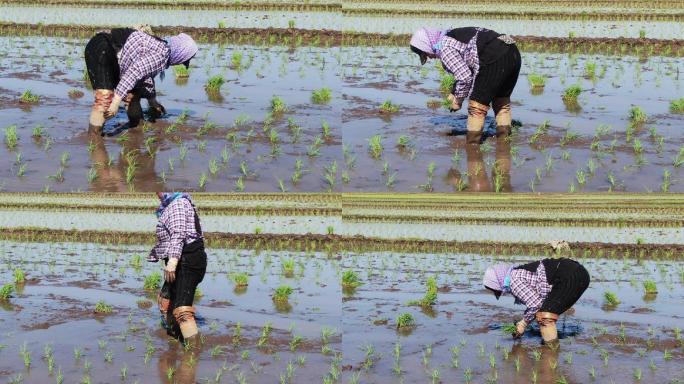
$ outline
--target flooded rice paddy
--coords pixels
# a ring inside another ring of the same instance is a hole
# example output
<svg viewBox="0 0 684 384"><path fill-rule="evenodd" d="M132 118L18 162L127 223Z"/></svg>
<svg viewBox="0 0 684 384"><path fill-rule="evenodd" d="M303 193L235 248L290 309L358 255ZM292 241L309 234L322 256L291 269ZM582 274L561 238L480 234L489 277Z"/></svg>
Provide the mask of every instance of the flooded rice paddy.
<svg viewBox="0 0 684 384"><path fill-rule="evenodd" d="M523 124L509 143L489 139L477 150L466 150L461 136L446 136L453 130L461 132L465 125L465 112L450 113L432 102L441 100L442 73L433 62L421 68L407 49L392 47L334 47L330 48L203 44L187 81L176 81L170 68L164 81L157 81L160 99L170 113L164 118L129 131L117 129L126 120L123 112L106 128L114 137L87 135L85 126L92 96L83 79L82 40L40 37L1 37L0 49L8 53L0 61L0 102L5 128L15 127L17 144L0 147L0 155L10 160L0 170L0 186L9 191L112 191L187 188L210 191L290 192L303 191L497 191L502 192L683 191L684 138L679 131L682 116L670 110L670 103L682 92L681 63L677 58L560 54L524 52L522 72L513 96L513 116ZM577 84L582 90L577 104L565 104L560 96L568 86ZM219 93L206 93L203 85L214 75L222 75L226 81ZM312 103L312 92L325 87L331 89L331 101L321 104ZM27 88L40 96L38 105L24 105L17 100ZM287 105L286 113L271 117L271 104L276 96ZM546 78L544 90L532 89L527 79L532 73ZM378 107L387 99L400 108L395 114L381 114ZM635 123L629 119L634 107L645 113L646 121Z"/></svg>

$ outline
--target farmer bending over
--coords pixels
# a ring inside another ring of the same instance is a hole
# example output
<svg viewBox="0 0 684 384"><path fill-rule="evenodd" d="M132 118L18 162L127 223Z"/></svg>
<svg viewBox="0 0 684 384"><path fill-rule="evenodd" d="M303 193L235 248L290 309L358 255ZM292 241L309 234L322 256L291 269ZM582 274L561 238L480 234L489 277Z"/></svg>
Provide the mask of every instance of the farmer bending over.
<svg viewBox="0 0 684 384"><path fill-rule="evenodd" d="M535 318L539 324L544 344L554 347L559 345L556 324L559 316L574 305L588 287L590 280L587 270L580 264L573 260L565 258L545 259L527 264L517 266L505 264L498 264L489 268L484 272L484 287L493 292L497 299L504 293L510 293L515 297L516 302L526 305L523 319L516 323L516 330L513 336L519 339L524 333L526 328Z"/></svg>
<svg viewBox="0 0 684 384"><path fill-rule="evenodd" d="M201 226L198 215L189 195L184 193L164 193L158 192L157 195L161 203L155 214L159 219L156 229L157 242L148 257L148 261L155 262L161 259L165 260L164 277L165 281L158 296L159 308L168 333L174 337L181 337L187 343L198 338L198 330L195 320L195 310L193 304L196 288L203 279L206 270L207 262Z"/></svg>
<svg viewBox="0 0 684 384"><path fill-rule="evenodd" d="M166 111L156 100L154 78L158 73L163 80L165 69L173 65L183 64L187 67L199 49L191 37L185 34L160 39L144 32L130 28L123 28L99 33L90 40L85 49L85 58L89 76L95 93L95 100L90 117L90 130L100 130L104 124L105 120L113 117L117 114L121 101L125 99L130 127L134 127L144 118L139 98L147 98L153 112L160 116Z"/></svg>
<svg viewBox="0 0 684 384"><path fill-rule="evenodd" d="M421 64L425 64L428 58L439 58L445 70L455 76L456 82L448 99L451 103L450 111L454 112L460 109L464 100L469 97L466 143L480 145L486 115L491 104L495 112L498 138L505 137L511 134L511 112L510 97L516 84L521 65L520 53L512 38L484 28L466 27L443 31L435 29L422 28L414 33L410 42L411 50L420 56Z"/></svg>

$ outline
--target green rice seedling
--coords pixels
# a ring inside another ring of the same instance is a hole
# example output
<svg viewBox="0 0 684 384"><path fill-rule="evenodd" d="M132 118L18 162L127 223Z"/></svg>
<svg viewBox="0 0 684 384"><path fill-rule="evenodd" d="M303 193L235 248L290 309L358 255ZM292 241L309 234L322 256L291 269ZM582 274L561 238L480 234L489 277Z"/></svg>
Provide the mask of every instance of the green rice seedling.
<svg viewBox="0 0 684 384"><path fill-rule="evenodd" d="M632 145L634 152L638 155L643 153L643 146L641 142L638 138L635 138Z"/></svg>
<svg viewBox="0 0 684 384"><path fill-rule="evenodd" d="M185 67L185 65L177 65L173 66L173 71L177 79L187 79L189 76L189 72L188 68Z"/></svg>
<svg viewBox="0 0 684 384"><path fill-rule="evenodd" d="M368 149L371 155L374 159L378 159L382 156L383 152L382 138L380 134L372 136L369 140L368 138Z"/></svg>
<svg viewBox="0 0 684 384"><path fill-rule="evenodd" d="M16 268L13 273L14 279L14 283L17 284L21 284L25 282L25 274L23 270L19 268Z"/></svg>
<svg viewBox="0 0 684 384"><path fill-rule="evenodd" d="M295 27L295 20L288 20L288 28L290 29L294 29Z"/></svg>
<svg viewBox="0 0 684 384"><path fill-rule="evenodd" d="M616 306L621 303L619 299L618 299L616 294L610 291L605 291L604 294L604 301L606 305L607 306L612 307Z"/></svg>
<svg viewBox="0 0 684 384"><path fill-rule="evenodd" d="M584 73L585 78L594 80L596 76L596 63L592 62L587 62L585 65L585 75Z"/></svg>
<svg viewBox="0 0 684 384"><path fill-rule="evenodd" d="M570 85L572 86L567 87L564 92L562 96L563 101L567 103L577 103L577 99L580 94L581 94L582 90L580 86L578 85Z"/></svg>
<svg viewBox="0 0 684 384"><path fill-rule="evenodd" d="M532 73L528 75L528 81L532 89L543 89L545 86L546 81L546 77L543 75L535 73Z"/></svg>
<svg viewBox="0 0 684 384"><path fill-rule="evenodd" d="M513 323L508 323L503 325L502 325L501 329L504 334L510 335L516 333L517 329L515 324Z"/></svg>
<svg viewBox="0 0 684 384"><path fill-rule="evenodd" d="M396 328L399 329L403 329L415 326L415 321L413 317L410 313L403 313L397 317L396 322Z"/></svg>
<svg viewBox="0 0 684 384"><path fill-rule="evenodd" d="M669 192L669 190L671 182L671 173L668 169L664 169L663 174L663 179L661 183L661 191L664 192Z"/></svg>
<svg viewBox="0 0 684 384"><path fill-rule="evenodd" d="M281 285L275 289L274 293L272 298L274 302L279 303L287 303L289 299L289 296L293 293L293 289L290 286L286 285Z"/></svg>
<svg viewBox="0 0 684 384"><path fill-rule="evenodd" d="M427 291L423 298L420 301L420 305L426 307L432 306L436 303L437 297L437 285L436 281L434 277L428 277L427 282L426 280Z"/></svg>
<svg viewBox="0 0 684 384"><path fill-rule="evenodd" d="M239 192L243 192L245 187L244 181L244 177L242 176L240 176L235 182L235 190Z"/></svg>
<svg viewBox="0 0 684 384"><path fill-rule="evenodd" d="M245 273L237 273L232 276L232 279L236 287L247 287L249 278L247 274Z"/></svg>
<svg viewBox="0 0 684 384"><path fill-rule="evenodd" d="M288 109L284 101L281 97L277 96L273 96L271 100L270 106L271 108L271 112L275 115L281 114L287 112Z"/></svg>
<svg viewBox="0 0 684 384"><path fill-rule="evenodd" d="M240 71L242 67L242 62L243 56L242 52L238 51L234 51L231 56L231 67L236 70Z"/></svg>
<svg viewBox="0 0 684 384"><path fill-rule="evenodd" d="M677 99L671 101L670 104L670 108L669 108L672 113L680 113L678 114L684 113L684 97Z"/></svg>
<svg viewBox="0 0 684 384"><path fill-rule="evenodd" d="M440 88L441 92L445 94L450 93L452 92L454 85L456 81L454 76L445 72L441 77L440 82Z"/></svg>
<svg viewBox="0 0 684 384"><path fill-rule="evenodd" d="M647 121L647 115L640 106L635 106L629 109L629 119L631 123L636 124L641 124Z"/></svg>
<svg viewBox="0 0 684 384"><path fill-rule="evenodd" d="M32 130L32 137L37 140L43 137L44 135L44 130L42 125L36 125Z"/></svg>
<svg viewBox="0 0 684 384"><path fill-rule="evenodd" d="M162 277L160 273L156 271L154 272L153 272L149 275L145 277L143 286L145 290L154 290L158 289L161 285Z"/></svg>
<svg viewBox="0 0 684 384"><path fill-rule="evenodd" d="M342 285L343 289L350 289L352 290L356 288L362 284L358 275L352 270L348 270L342 273Z"/></svg>
<svg viewBox="0 0 684 384"><path fill-rule="evenodd" d="M66 151L62 153L60 157L60 163L62 167L66 167L68 166L68 162L70 158L70 153L67 151Z"/></svg>
<svg viewBox="0 0 684 384"><path fill-rule="evenodd" d="M199 177L198 184L199 189L204 189L206 185L206 183L208 179L206 172L202 172Z"/></svg>
<svg viewBox="0 0 684 384"><path fill-rule="evenodd" d="M328 190L331 191L334 187L336 182L337 170L337 164L336 160L333 160L333 161L330 165L324 166L324 179L328 185Z"/></svg>
<svg viewBox="0 0 684 384"><path fill-rule="evenodd" d="M5 134L5 143L8 148L8 149L13 150L17 147L18 141L17 129L16 125L13 125L8 127L4 130Z"/></svg>
<svg viewBox="0 0 684 384"><path fill-rule="evenodd" d="M25 90L22 94L19 99L21 103L28 104L37 104L40 100L40 96L35 94L30 90Z"/></svg>
<svg viewBox="0 0 684 384"><path fill-rule="evenodd" d="M101 313L105 314L110 313L113 311L112 306L107 304L102 300L101 300L96 303L95 309L95 313Z"/></svg>
<svg viewBox="0 0 684 384"><path fill-rule="evenodd" d="M398 138L397 142L397 146L401 149L406 149L412 146L412 143L410 137L406 135L402 135Z"/></svg>
<svg viewBox="0 0 684 384"><path fill-rule="evenodd" d="M656 282L652 280L645 280L643 283L644 293L647 294L657 294L658 292Z"/></svg>
<svg viewBox="0 0 684 384"><path fill-rule="evenodd" d="M327 226L326 229L326 233L329 235L333 235L334 233L334 227L332 226Z"/></svg>
<svg viewBox="0 0 684 384"><path fill-rule="evenodd" d="M395 113L399 111L399 106L395 104L393 104L389 99L387 100L381 104L380 109L380 113L386 114L390 114Z"/></svg>
<svg viewBox="0 0 684 384"><path fill-rule="evenodd" d="M321 126L323 137L326 140L330 139L331 135L331 130L328 122L327 121L323 121Z"/></svg>
<svg viewBox="0 0 684 384"><path fill-rule="evenodd" d="M205 88L207 92L216 93L220 92L220 90L222 86L225 82L225 80L222 75L215 75L208 79L205 85Z"/></svg>
<svg viewBox="0 0 684 384"><path fill-rule="evenodd" d="M29 369L31 365L31 354L27 347L27 345L25 341L20 348L20 352L19 352L22 357L26 369Z"/></svg>
<svg viewBox="0 0 684 384"><path fill-rule="evenodd" d="M271 322L266 322L263 327L261 333L260 337L257 343L257 347L261 347L265 345L268 341L268 339L272 331L272 326ZM249 356L248 354L247 357Z"/></svg>
<svg viewBox="0 0 684 384"><path fill-rule="evenodd" d="M324 87L323 88L316 90L312 91L311 101L316 104L328 104L330 101L332 97L332 91L330 88Z"/></svg>
<svg viewBox="0 0 684 384"><path fill-rule="evenodd" d="M15 289L15 288L14 284L8 283L3 285L0 289L0 300L5 301L9 300L11 296Z"/></svg>
<svg viewBox="0 0 684 384"><path fill-rule="evenodd" d="M283 274L287 277L292 277L294 273L295 266L295 262L293 258L289 258L284 260L283 259L281 267Z"/></svg>

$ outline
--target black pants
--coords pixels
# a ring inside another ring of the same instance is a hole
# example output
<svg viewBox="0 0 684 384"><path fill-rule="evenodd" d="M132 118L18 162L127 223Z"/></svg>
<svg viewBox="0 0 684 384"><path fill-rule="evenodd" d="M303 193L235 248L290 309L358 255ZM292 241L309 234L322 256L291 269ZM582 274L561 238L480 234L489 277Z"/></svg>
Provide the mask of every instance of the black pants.
<svg viewBox="0 0 684 384"><path fill-rule="evenodd" d="M170 299L171 303L167 317L170 321L174 319L172 313L175 308L183 306L192 306L194 301L195 293L196 288L203 279L206 271L207 263L207 257L204 248L204 242L200 239L184 246L176 271L176 280L172 283L164 282L160 294L164 298Z"/></svg>
<svg viewBox="0 0 684 384"><path fill-rule="evenodd" d="M111 44L107 35L103 33L99 33L90 39L85 48L85 57L86 65L93 89L101 89L114 90L118 84L120 77L120 73L118 61L115 51Z"/></svg>
<svg viewBox="0 0 684 384"><path fill-rule="evenodd" d="M521 66L521 58L519 50L515 44L506 45L508 51L493 63L486 65L480 67L474 82L473 90L469 99L485 105L490 105L494 98L506 97L510 97L517 83L518 78Z"/></svg>
<svg viewBox="0 0 684 384"><path fill-rule="evenodd" d="M589 274L583 266L575 261L568 259L563 259L558 268L551 291L542 304L539 312L550 312L561 315L575 304L589 286L590 280Z"/></svg>

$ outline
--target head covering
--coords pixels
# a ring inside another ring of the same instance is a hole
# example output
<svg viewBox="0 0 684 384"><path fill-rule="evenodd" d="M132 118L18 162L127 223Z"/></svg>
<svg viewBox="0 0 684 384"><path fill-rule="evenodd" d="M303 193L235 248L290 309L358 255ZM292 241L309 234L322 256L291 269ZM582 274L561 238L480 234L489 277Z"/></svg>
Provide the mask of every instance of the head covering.
<svg viewBox="0 0 684 384"><path fill-rule="evenodd" d="M198 47L194 40L189 35L182 33L175 36L167 37L165 39L168 45L170 51L169 58L169 65L179 65L191 59L198 51Z"/></svg>
<svg viewBox="0 0 684 384"><path fill-rule="evenodd" d="M410 46L426 54L439 54L439 47L434 47L439 45L440 40L444 33L442 30L427 28L423 28L416 31L413 35L410 41ZM424 64L427 58L425 55L420 55L421 59L421 64Z"/></svg>
<svg viewBox="0 0 684 384"><path fill-rule="evenodd" d="M160 217L164 210L169 205L174 201L179 198L185 198L191 200L190 194L186 193L176 192L174 193L170 192L162 193L162 196L160 205L156 211L156 217Z"/></svg>
<svg viewBox="0 0 684 384"><path fill-rule="evenodd" d="M498 299L502 292L510 292L510 273L514 266L510 264L505 264L496 264L486 269L483 280L483 283L485 287L495 291L499 291L499 294L494 293Z"/></svg>

